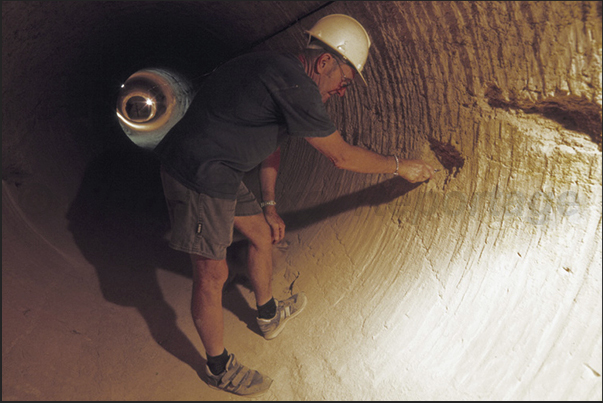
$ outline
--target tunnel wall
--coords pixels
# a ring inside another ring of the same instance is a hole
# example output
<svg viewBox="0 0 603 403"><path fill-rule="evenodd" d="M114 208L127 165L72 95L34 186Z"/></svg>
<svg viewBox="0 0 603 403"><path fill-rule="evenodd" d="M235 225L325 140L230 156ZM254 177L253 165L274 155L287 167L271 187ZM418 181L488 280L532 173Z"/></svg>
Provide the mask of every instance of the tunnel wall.
<svg viewBox="0 0 603 403"><path fill-rule="evenodd" d="M311 18L308 25L325 13L340 12L356 16L369 30L374 44L366 67L367 89L358 83L344 98L330 107L337 125L349 142L383 153L424 159L442 170L431 182L414 189L399 185L381 186L390 176L341 172L301 141L287 150L280 180L280 199L293 211L305 206L305 212L288 216L291 228L303 227L297 237L292 237L283 260L287 278L302 289L320 289L326 304L314 312L318 318L329 318L329 326L318 335L326 338L331 330L343 335L320 369L337 376L363 379L367 369L347 364L351 354L368 359L370 368L388 369L389 376L376 372L364 382L355 381L348 396L364 396L371 382L379 388L403 389L411 397L472 399L595 398L600 395L601 319L601 142L595 131L567 129L568 123L529 111L497 107L488 94L491 88L500 88L506 99L550 100L570 94L587 99L601 115L601 3L381 2L335 4ZM447 170L430 148L429 137L454 146L465 158L461 171ZM295 41L301 30L292 29L270 44L275 47ZM305 275L306 267L317 267L328 275ZM397 379L412 380L402 387Z"/></svg>
<svg viewBox="0 0 603 403"><path fill-rule="evenodd" d="M278 399L579 399L601 400L601 2L336 2L312 14L256 47L275 49L303 44L302 33L323 15L342 12L356 17L368 30L373 43L365 72L369 87L357 82L342 100L333 100L328 109L347 141L378 152L424 159L441 170L431 182L415 187L386 175L364 175L338 170L302 140L287 143L277 187L279 209L289 228L286 240L275 249L275 292L282 296L302 289L310 295L308 332L290 336L300 349L287 349L289 360L275 376ZM59 357L55 369L70 365L78 355L76 369L100 360L85 352L106 339L90 336L101 323L95 319L85 327L88 340L59 349L66 328L41 321L63 311L62 323L89 314L83 300L101 304L108 295L96 295L96 272L85 268L90 259L69 229L68 214L91 161L109 149L131 147L112 118L111 88L146 63L170 63L141 53L125 59L119 51L145 21L132 3L60 3L53 7L34 2L28 5L3 4L3 342L3 398L74 398L87 394L116 398L138 396L118 373L108 376L111 386L98 383L99 370L73 371L55 387L52 371L24 370L45 360L35 353L23 353L34 342L46 357ZM246 46L230 37L202 33L195 39L209 43L202 53L212 58L200 72ZM151 20L164 13L186 26L204 13L203 5L185 2L172 9L154 1L144 11ZM463 166L451 166L433 151L434 140L461 153ZM138 318L105 307L95 312L107 321L124 326ZM311 3L312 9L276 10L279 19L273 31L318 6ZM184 52L172 61L185 71L192 69ZM43 266L55 274L49 285L36 274ZM592 110L599 111L599 134L589 124ZM259 365L273 366L274 355L255 357ZM141 358L133 358L129 371L148 364ZM224 27L242 15L223 13ZM250 15L263 13L260 4L247 6ZM77 290L66 304L55 296ZM241 25L252 26L256 22L238 18ZM160 31L151 31L145 39L157 38ZM47 344L39 331L52 334ZM83 379L96 387L78 386ZM158 47L169 49L169 40Z"/></svg>

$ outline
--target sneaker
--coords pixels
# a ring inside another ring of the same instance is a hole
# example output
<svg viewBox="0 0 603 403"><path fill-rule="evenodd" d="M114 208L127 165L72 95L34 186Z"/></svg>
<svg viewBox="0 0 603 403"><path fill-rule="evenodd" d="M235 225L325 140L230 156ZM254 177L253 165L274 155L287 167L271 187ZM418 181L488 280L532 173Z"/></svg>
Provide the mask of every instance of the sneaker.
<svg viewBox="0 0 603 403"><path fill-rule="evenodd" d="M263 334L265 339L269 340L275 338L283 329L288 320L295 317L303 310L307 303L307 299L304 293L302 292L291 297L283 301L277 301L277 311L275 315L272 319L267 319L257 318L257 322Z"/></svg>
<svg viewBox="0 0 603 403"><path fill-rule="evenodd" d="M268 390L272 383L272 379L263 375L259 372L248 368L238 363L234 355L235 354L231 354L227 363L225 371L218 375L214 375L206 365L206 372L208 379L208 385L213 388L243 396L250 396L259 394Z"/></svg>

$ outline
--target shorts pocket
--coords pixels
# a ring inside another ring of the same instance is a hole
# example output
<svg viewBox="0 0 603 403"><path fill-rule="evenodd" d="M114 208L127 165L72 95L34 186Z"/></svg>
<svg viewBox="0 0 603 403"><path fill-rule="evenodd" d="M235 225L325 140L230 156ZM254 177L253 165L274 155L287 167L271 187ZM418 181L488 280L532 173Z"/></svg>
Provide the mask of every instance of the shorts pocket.
<svg viewBox="0 0 603 403"><path fill-rule="evenodd" d="M195 234L202 237L209 243L222 246L228 246L232 243L234 220L234 216L236 201L230 200L213 198L203 194L199 194L199 201L198 205L201 211L195 224Z"/></svg>

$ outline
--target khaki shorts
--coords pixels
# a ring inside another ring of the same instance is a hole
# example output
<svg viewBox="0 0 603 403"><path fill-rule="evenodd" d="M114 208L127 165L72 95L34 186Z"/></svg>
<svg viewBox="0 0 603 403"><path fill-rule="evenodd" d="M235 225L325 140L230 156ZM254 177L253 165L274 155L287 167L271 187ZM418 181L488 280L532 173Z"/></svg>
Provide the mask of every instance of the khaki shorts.
<svg viewBox="0 0 603 403"><path fill-rule="evenodd" d="M221 260L226 258L226 249L232 243L234 222L234 216L248 216L262 213L262 210L252 192L242 183L237 192L236 200L213 198L207 195L198 193L186 187L168 174L161 167L161 177L171 223L170 247L186 253L199 255L210 259Z"/></svg>

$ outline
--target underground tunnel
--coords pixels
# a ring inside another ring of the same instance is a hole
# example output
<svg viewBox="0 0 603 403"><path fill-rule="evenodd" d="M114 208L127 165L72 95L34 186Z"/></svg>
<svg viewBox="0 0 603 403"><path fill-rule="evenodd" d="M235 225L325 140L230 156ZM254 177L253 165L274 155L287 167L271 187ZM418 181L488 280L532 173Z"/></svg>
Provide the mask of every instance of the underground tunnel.
<svg viewBox="0 0 603 403"><path fill-rule="evenodd" d="M188 257L167 247L169 223L161 186L158 160L125 135L115 111L121 85L135 72L149 67L177 70L195 89L214 68L234 56L258 50L297 49L305 44L305 31L326 14L352 15L367 29L372 43L365 70L366 87L358 79L343 98L330 100L326 108L347 142L376 152L423 159L439 170L429 182L412 185L391 175L361 174L339 170L307 143L293 138L284 145L277 187L278 209L287 226L286 238L274 248L274 294L281 299L303 290L309 298L307 309L274 341L263 340L255 323L255 301L245 276L242 241L236 239L229 250L231 277L224 291L225 344L243 362L275 380L264 400L601 400L602 345L601 2L2 2L2 400L231 400L240 398L211 388L197 375L205 364L204 351L189 314L191 275ZM257 189L257 171L244 177L250 188Z"/></svg>

